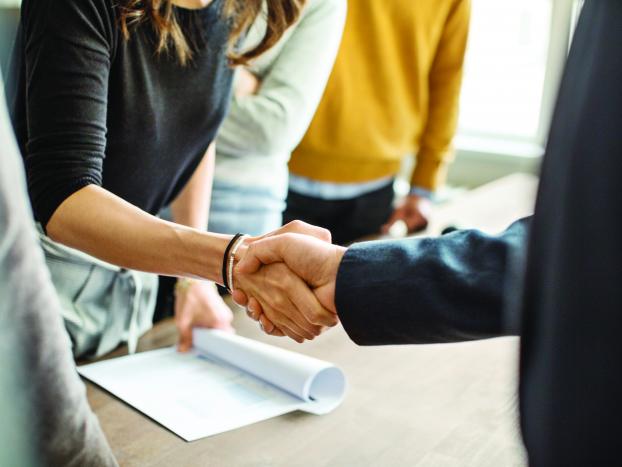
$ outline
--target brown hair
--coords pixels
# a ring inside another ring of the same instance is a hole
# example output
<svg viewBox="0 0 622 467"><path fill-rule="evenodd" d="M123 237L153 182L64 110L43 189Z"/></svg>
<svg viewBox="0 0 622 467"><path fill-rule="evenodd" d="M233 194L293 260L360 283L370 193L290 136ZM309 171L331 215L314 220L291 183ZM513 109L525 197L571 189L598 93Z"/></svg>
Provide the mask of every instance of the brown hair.
<svg viewBox="0 0 622 467"><path fill-rule="evenodd" d="M299 17L306 0L228 0L224 0L222 12L224 20L230 21L232 26L229 38L229 48L228 57L232 65L244 65L276 44L283 34ZM173 7L172 0L120 0L120 24L122 33L126 40L130 38L130 28L135 25L144 21L150 21L158 37L157 53L166 52L172 46L181 64L185 64L192 59L193 49L191 43L184 33L178 21ZM241 53L235 53L234 46L238 40L248 29L262 12L263 1L267 4L267 26L265 34L261 42L252 49Z"/></svg>

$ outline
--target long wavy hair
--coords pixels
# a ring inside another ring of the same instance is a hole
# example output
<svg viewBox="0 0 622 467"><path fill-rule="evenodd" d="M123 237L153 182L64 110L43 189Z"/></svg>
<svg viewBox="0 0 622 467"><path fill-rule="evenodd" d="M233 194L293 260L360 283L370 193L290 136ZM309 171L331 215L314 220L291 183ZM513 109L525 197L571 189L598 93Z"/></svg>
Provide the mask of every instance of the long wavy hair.
<svg viewBox="0 0 622 467"><path fill-rule="evenodd" d="M229 40L228 57L231 65L244 65L276 44L286 30L297 21L307 0L224 0L222 12L223 20L230 21L232 26ZM185 65L193 57L193 49L192 42L186 35L179 23L171 0L119 0L119 18L122 33L126 40L130 38L131 28L140 23L149 21L156 32L158 53L174 50L181 64ZM267 26L265 34L260 43L250 50L239 53L235 52L234 47L238 40L248 29L262 12L262 7L266 2Z"/></svg>

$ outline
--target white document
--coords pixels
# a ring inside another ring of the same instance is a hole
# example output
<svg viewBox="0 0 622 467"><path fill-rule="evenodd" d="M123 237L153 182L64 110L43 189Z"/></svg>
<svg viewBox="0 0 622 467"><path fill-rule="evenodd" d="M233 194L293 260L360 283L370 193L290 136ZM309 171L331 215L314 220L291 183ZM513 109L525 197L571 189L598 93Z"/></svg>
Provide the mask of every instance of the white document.
<svg viewBox="0 0 622 467"><path fill-rule="evenodd" d="M343 372L332 364L293 352L220 331L203 329L194 331L194 350L182 355L173 347L136 354L82 366L77 369L80 374L105 389L186 440L191 441L227 431L296 410L301 410L315 414L325 414L337 407L344 398L346 384Z"/></svg>

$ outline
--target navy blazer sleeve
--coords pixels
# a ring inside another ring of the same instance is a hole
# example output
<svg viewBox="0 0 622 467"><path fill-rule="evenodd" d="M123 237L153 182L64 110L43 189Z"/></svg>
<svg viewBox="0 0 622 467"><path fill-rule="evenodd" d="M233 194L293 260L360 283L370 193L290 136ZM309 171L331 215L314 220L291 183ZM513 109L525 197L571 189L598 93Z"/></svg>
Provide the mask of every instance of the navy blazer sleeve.
<svg viewBox="0 0 622 467"><path fill-rule="evenodd" d="M409 239L360 243L349 248L343 259L338 272L335 298L338 314L346 331L352 340L361 345L410 344L437 343L479 339L518 333L518 317L504 316L503 306L506 283L510 273L508 264L521 259L530 219L526 218L515 223L500 235L492 236L476 230L464 230L437 238Z"/></svg>

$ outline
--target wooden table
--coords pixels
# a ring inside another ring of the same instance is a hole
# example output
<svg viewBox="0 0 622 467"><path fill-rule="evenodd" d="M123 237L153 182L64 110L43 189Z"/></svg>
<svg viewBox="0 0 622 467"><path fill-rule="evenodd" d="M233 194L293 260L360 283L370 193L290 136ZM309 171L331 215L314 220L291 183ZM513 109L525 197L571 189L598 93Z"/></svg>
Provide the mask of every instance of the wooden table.
<svg viewBox="0 0 622 467"><path fill-rule="evenodd" d="M344 370L348 379L349 389L344 403L333 413L322 416L294 413L192 443L188 443L87 381L88 398L100 421L120 464L124 466L306 466L387 466L479 466L501 467L526 465L518 428L516 389L518 339L506 338L464 344L362 348L354 345L339 326L312 342L299 345L289 340L262 335L254 323L238 310L234 321L239 334L333 362ZM436 234L447 225L456 224L462 227L477 227L489 231L499 231L512 221L531 212L537 181L528 175L513 175L468 193L457 201L439 207L429 229L429 234ZM139 347L142 351L171 345L177 340L174 323L167 321L159 324L141 339ZM124 355L127 349L121 347L113 355Z"/></svg>

